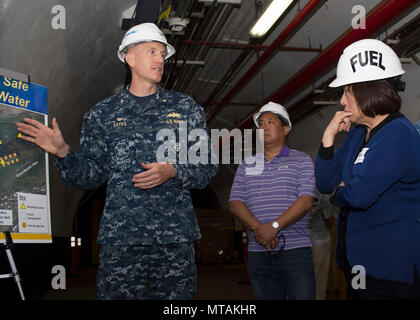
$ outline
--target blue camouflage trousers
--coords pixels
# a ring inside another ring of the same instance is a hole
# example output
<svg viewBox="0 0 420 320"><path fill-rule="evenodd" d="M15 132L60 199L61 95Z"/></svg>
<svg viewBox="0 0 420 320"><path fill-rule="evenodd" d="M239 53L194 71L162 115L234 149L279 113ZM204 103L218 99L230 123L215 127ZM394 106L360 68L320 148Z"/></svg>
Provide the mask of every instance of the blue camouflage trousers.
<svg viewBox="0 0 420 320"><path fill-rule="evenodd" d="M106 245L100 247L98 275L97 280L97 295L99 299L116 299L167 300L189 300L194 299L197 285L197 272L195 262L194 242L176 244L144 246Z"/></svg>

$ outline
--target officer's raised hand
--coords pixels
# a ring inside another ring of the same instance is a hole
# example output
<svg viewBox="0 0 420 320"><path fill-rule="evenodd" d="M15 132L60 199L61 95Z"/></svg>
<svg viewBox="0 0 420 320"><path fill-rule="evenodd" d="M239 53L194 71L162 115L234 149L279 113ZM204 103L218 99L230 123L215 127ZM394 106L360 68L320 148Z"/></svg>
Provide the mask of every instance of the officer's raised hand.
<svg viewBox="0 0 420 320"><path fill-rule="evenodd" d="M138 174L134 175L132 181L135 187L142 189L148 189L153 188L160 185L164 183L171 178L175 177L176 173L174 167L169 163L163 163L158 162L154 163L147 164L141 163L142 167L147 170Z"/></svg>
<svg viewBox="0 0 420 320"><path fill-rule="evenodd" d="M69 148L64 139L57 123L56 118L53 118L52 123L52 129L46 126L40 122L29 118L24 118L24 123L17 123L17 130L22 133L21 139L31 142L35 144L44 150L61 158L65 157L69 149Z"/></svg>

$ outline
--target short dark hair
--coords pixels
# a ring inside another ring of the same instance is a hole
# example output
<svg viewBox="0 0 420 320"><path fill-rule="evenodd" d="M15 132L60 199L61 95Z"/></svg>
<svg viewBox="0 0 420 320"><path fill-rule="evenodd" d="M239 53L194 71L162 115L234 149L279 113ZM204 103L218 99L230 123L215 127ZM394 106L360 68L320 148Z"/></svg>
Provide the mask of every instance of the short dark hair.
<svg viewBox="0 0 420 320"><path fill-rule="evenodd" d="M377 115L384 115L399 111L401 107L401 99L398 93L390 86L386 80L375 80L366 82L356 83L349 85L358 104L363 114L369 117L374 117Z"/></svg>

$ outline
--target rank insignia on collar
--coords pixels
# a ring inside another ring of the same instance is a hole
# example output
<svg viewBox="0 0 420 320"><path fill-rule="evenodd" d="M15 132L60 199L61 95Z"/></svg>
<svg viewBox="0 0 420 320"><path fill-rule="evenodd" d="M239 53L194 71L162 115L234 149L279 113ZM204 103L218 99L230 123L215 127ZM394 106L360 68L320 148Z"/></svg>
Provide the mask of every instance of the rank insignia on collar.
<svg viewBox="0 0 420 320"><path fill-rule="evenodd" d="M169 117L174 118L180 118L181 115L178 113L173 113L175 112L167 114L168 115L165 117L171 118Z"/></svg>
<svg viewBox="0 0 420 320"><path fill-rule="evenodd" d="M123 127L127 126L127 124L124 118L116 118L117 121L113 123L113 127Z"/></svg>

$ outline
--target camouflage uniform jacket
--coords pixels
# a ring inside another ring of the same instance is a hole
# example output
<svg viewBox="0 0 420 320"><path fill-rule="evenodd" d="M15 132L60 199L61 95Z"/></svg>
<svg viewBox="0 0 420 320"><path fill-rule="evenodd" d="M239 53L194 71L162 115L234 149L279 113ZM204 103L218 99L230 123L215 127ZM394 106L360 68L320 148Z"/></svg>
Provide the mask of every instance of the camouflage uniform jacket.
<svg viewBox="0 0 420 320"><path fill-rule="evenodd" d="M55 156L55 163L59 170L62 181L69 186L85 189L94 189L107 181L107 191L105 207L100 223L98 243L114 245L140 245L177 243L198 240L201 236L188 188L205 188L217 172L218 166L210 161L194 164L180 161L172 162L176 172L176 177L170 179L162 185L146 190L135 188L131 180L134 175L143 171L141 164L156 162L156 153L165 141L157 141L157 132L162 129L171 129L177 137L181 135L181 127L189 132L195 128L207 131L203 109L189 96L158 87L157 93L146 105L139 105L127 89L98 103L85 115L81 134L79 152L70 151L61 161ZM181 158L176 138L168 136L167 143L173 147ZM211 150L210 138L203 140L206 144L206 150Z"/></svg>

